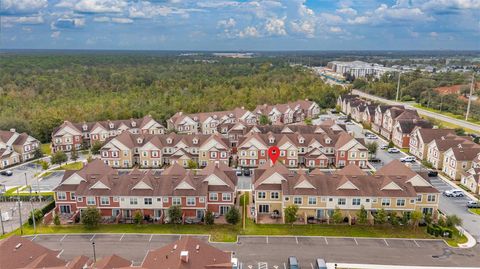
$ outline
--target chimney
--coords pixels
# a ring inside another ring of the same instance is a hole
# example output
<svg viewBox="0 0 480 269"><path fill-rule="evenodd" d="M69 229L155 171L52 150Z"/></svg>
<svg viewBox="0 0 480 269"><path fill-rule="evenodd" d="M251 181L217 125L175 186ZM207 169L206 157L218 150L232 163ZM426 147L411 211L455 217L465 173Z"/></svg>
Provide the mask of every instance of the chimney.
<svg viewBox="0 0 480 269"><path fill-rule="evenodd" d="M219 168L219 161L215 161L215 167Z"/></svg>
<svg viewBox="0 0 480 269"><path fill-rule="evenodd" d="M181 261L185 263L188 263L188 258L189 256L188 251L181 251L180 256Z"/></svg>
<svg viewBox="0 0 480 269"><path fill-rule="evenodd" d="M15 133L16 131L17 130L13 128L9 130L11 131L9 132Z"/></svg>
<svg viewBox="0 0 480 269"><path fill-rule="evenodd" d="M245 109L243 105L241 108L242 110Z"/></svg>
<svg viewBox="0 0 480 269"><path fill-rule="evenodd" d="M183 113L181 110L179 113L180 116L184 114Z"/></svg>

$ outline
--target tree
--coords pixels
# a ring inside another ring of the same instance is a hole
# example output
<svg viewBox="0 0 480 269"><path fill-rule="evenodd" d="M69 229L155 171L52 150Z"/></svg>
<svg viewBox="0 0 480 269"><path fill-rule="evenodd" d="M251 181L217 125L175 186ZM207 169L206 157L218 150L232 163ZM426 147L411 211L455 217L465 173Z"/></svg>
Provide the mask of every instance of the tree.
<svg viewBox="0 0 480 269"><path fill-rule="evenodd" d="M410 218L412 222L413 227L414 225L414 230L416 230L416 228L419 224L419 223L423 217L423 214L420 212L418 211L414 211L410 214Z"/></svg>
<svg viewBox="0 0 480 269"><path fill-rule="evenodd" d="M307 125L312 125L312 119L310 118L305 118L304 123Z"/></svg>
<svg viewBox="0 0 480 269"><path fill-rule="evenodd" d="M205 217L205 224L210 225L214 224L214 213L210 211L207 211Z"/></svg>
<svg viewBox="0 0 480 269"><path fill-rule="evenodd" d="M398 217L397 216L396 212L392 211L388 212L388 219L390 223L392 226L396 226L399 225L400 222Z"/></svg>
<svg viewBox="0 0 480 269"><path fill-rule="evenodd" d="M367 150L368 148L368 153L369 153L371 158L373 158L376 154L378 148L378 144L375 142L370 142L366 144Z"/></svg>
<svg viewBox="0 0 480 269"><path fill-rule="evenodd" d="M38 159L43 157L44 156L43 152L42 152L40 147L39 147L35 149L34 154L34 159Z"/></svg>
<svg viewBox="0 0 480 269"><path fill-rule="evenodd" d="M456 135L461 136L465 136L466 134L465 135L465 130L462 128L455 128L454 130L456 134Z"/></svg>
<svg viewBox="0 0 480 269"><path fill-rule="evenodd" d="M228 223L234 225L238 223L240 219L240 214L239 210L235 207L233 205L227 212L225 216L226 219Z"/></svg>
<svg viewBox="0 0 480 269"><path fill-rule="evenodd" d="M88 154L87 158L87 162L90 163L93 161L93 158L91 154Z"/></svg>
<svg viewBox="0 0 480 269"><path fill-rule="evenodd" d="M71 151L70 158L71 160L75 162L77 160L78 160L79 157L76 149L75 148Z"/></svg>
<svg viewBox="0 0 480 269"><path fill-rule="evenodd" d="M187 165L189 169L198 169L199 167L198 163L196 161L192 160L188 160L188 164Z"/></svg>
<svg viewBox="0 0 480 269"><path fill-rule="evenodd" d="M361 205L361 207L359 211L357 213L357 221L361 224L366 224L368 220L368 213L365 209L364 205Z"/></svg>
<svg viewBox="0 0 480 269"><path fill-rule="evenodd" d="M181 223L182 219L182 210L180 206L174 205L168 209L168 216L170 220L170 223L172 223L176 224Z"/></svg>
<svg viewBox="0 0 480 269"><path fill-rule="evenodd" d="M384 209L382 207L374 216L374 220L375 224L384 224L387 220L387 215Z"/></svg>
<svg viewBox="0 0 480 269"><path fill-rule="evenodd" d="M290 224L293 226L293 223L296 221L297 217L298 209L299 209L297 205L290 205L286 207L284 211L285 217L285 223Z"/></svg>
<svg viewBox="0 0 480 269"><path fill-rule="evenodd" d="M46 161L41 160L40 162L39 160L39 164L42 166L42 170L47 170L49 168L50 164Z"/></svg>
<svg viewBox="0 0 480 269"><path fill-rule="evenodd" d="M260 125L267 125L271 124L271 122L269 118L268 117L268 116L261 114L263 115L260 115L259 121Z"/></svg>
<svg viewBox="0 0 480 269"><path fill-rule="evenodd" d="M53 164L57 164L59 165L65 162L67 162L68 158L68 157L65 152L61 151L58 151L52 155L51 159L51 163Z"/></svg>
<svg viewBox="0 0 480 269"><path fill-rule="evenodd" d="M368 86L368 82L364 79L360 78L357 78L353 83L353 89L363 89L367 87Z"/></svg>
<svg viewBox="0 0 480 269"><path fill-rule="evenodd" d="M36 224L37 222L38 224L43 217L43 214L41 210L40 209L36 209L33 211L33 215L35 219ZM28 223L31 225L33 225L32 213L31 211L28 219Z"/></svg>
<svg viewBox="0 0 480 269"><path fill-rule="evenodd" d="M61 224L59 215L57 214L56 213L53 219L53 223L57 226Z"/></svg>
<svg viewBox="0 0 480 269"><path fill-rule="evenodd" d="M394 148L395 146L393 142L394 141L389 141L388 146L388 148Z"/></svg>
<svg viewBox="0 0 480 269"><path fill-rule="evenodd" d="M462 225L462 219L461 219L456 215L447 215L446 217L445 224L447 227L452 228L456 226L458 226Z"/></svg>
<svg viewBox="0 0 480 269"><path fill-rule="evenodd" d="M143 219L143 217L142 212L139 210L138 209L135 213L134 217L133 217L135 224L140 225Z"/></svg>
<svg viewBox="0 0 480 269"><path fill-rule="evenodd" d="M81 220L84 225L87 229L96 228L99 224L101 219L101 215L99 210L95 207L87 207L87 209L83 210L81 214Z"/></svg>
<svg viewBox="0 0 480 269"><path fill-rule="evenodd" d="M101 142L99 141L95 141L91 147L91 153L94 155L98 155L100 152L101 147L103 146Z"/></svg>
<svg viewBox="0 0 480 269"><path fill-rule="evenodd" d="M343 217L341 212L339 208L337 207L336 207L332 215L332 219L335 224L338 224L343 222Z"/></svg>

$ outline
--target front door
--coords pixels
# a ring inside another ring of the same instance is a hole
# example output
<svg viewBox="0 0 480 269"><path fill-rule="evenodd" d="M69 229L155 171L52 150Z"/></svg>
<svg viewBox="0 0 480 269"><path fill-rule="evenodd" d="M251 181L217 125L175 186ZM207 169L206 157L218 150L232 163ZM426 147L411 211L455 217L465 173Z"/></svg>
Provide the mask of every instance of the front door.
<svg viewBox="0 0 480 269"><path fill-rule="evenodd" d="M324 219L325 216L324 211L323 209L317 209L316 216L317 219Z"/></svg>
<svg viewBox="0 0 480 269"><path fill-rule="evenodd" d="M70 205L60 205L60 213L63 214L70 214L71 212Z"/></svg>
<svg viewBox="0 0 480 269"><path fill-rule="evenodd" d="M119 215L120 213L120 209L112 209L112 216L115 217Z"/></svg>
<svg viewBox="0 0 480 269"><path fill-rule="evenodd" d="M220 215L225 215L228 211L230 208L229 206L220 206Z"/></svg>

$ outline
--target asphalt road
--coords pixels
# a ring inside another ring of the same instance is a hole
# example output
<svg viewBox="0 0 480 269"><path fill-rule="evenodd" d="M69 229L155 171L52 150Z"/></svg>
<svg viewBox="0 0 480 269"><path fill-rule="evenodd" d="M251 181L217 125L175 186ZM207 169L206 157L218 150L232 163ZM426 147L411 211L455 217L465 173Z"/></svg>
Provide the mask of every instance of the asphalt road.
<svg viewBox="0 0 480 269"><path fill-rule="evenodd" d="M437 119L454 124L466 128L473 130L480 133L480 125L475 124L462 120L457 119L450 117L444 115L419 108L414 107L404 103L390 100L365 93L358 90L352 90L352 93L360 96L364 98L384 103L390 105L402 105L410 109L415 109L421 115Z"/></svg>
<svg viewBox="0 0 480 269"><path fill-rule="evenodd" d="M228 251L233 251L241 264L241 268L260 268L260 264L266 264L270 268L285 268L286 259L290 256L296 256L300 262L301 268L311 268L315 258L323 258L328 262L379 264L441 266L478 266L480 262L480 246L470 249L454 249L449 247L441 240L378 239L356 238L322 237L269 237L255 236L253 237L239 237L238 243L211 243L215 247ZM61 251L61 258L70 259L79 255L93 256L92 242L95 242L97 260L106 255L116 254L133 261L133 265L139 265L145 256L148 250L159 248L180 238L180 235L138 234L102 234L60 235L47 235L29 236L33 241L52 249ZM208 243L208 236L194 236L202 240Z"/></svg>
<svg viewBox="0 0 480 269"><path fill-rule="evenodd" d="M468 197L456 198L442 196L440 196L439 207L440 211L448 215L454 214L463 219L462 227L466 229L473 236L480 242L480 216L467 212L466 203L470 200ZM395 159L399 159L407 155L403 152L397 153L389 153L385 150L381 150L380 146L388 143L379 137L377 140L366 139L367 142L376 141L380 148L377 151L376 157L382 161L382 163L373 163L372 165L377 169ZM433 186L442 192L453 188L439 177L431 177L430 179ZM355 137L359 137L364 138L363 130L361 126L354 124L352 125L348 125L347 129L354 132ZM416 161L415 163L409 164L412 169L416 171L424 171L427 169L417 162Z"/></svg>

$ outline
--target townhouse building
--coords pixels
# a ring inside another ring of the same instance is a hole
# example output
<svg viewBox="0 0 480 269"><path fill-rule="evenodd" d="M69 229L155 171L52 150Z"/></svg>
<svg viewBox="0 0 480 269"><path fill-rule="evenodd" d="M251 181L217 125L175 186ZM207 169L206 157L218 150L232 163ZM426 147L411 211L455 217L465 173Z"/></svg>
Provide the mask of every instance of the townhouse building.
<svg viewBox="0 0 480 269"><path fill-rule="evenodd" d="M344 95L340 95L337 99L337 105L344 114L348 115L350 111L349 112L349 107L348 103L352 100L356 100L361 98L357 95L350 94L346 94Z"/></svg>
<svg viewBox="0 0 480 269"><path fill-rule="evenodd" d="M0 130L0 169L33 159L35 152L40 146L40 142L36 139L26 133L18 133L15 129L11 129L8 131Z"/></svg>
<svg viewBox="0 0 480 269"><path fill-rule="evenodd" d="M402 106L380 105L378 105L375 110L375 113L372 125L372 130L377 133L381 134L381 130L385 120L384 119L384 115L386 112L388 110L395 107L401 109L404 107ZM393 122L390 123L393 125ZM388 123L388 119L386 122Z"/></svg>
<svg viewBox="0 0 480 269"><path fill-rule="evenodd" d="M461 175L461 184L467 188L472 192L476 194L480 194L480 166L478 162L478 155L477 155L471 168L469 169Z"/></svg>
<svg viewBox="0 0 480 269"><path fill-rule="evenodd" d="M198 171L187 170L175 163L160 173L151 170L143 171L135 169L126 174L121 174L107 165L103 161L96 159L78 171L69 171L65 173L59 185L54 189L56 205L55 212L69 216L79 214L81 219L81 211L89 207L95 207L100 211L102 218L115 222L127 222L131 221L136 212L140 211L145 219L162 222L168 222L168 209L172 206L181 206L183 218L193 218L202 219L207 210L223 216L235 203L237 178L234 171L224 164L218 163L212 163L203 169Z"/></svg>
<svg viewBox="0 0 480 269"><path fill-rule="evenodd" d="M427 146L427 161L431 164L433 168L437 169L442 170L444 163L444 153L449 149L453 147L457 147L460 145L469 145L474 146L474 144L471 140L466 137L462 137L452 134L448 134L437 139L433 139Z"/></svg>
<svg viewBox="0 0 480 269"><path fill-rule="evenodd" d="M419 126L415 126L410 135L409 146L409 152L420 160L426 160L428 151L428 144L434 140L443 137L447 135L454 135L455 133L453 129L423 128Z"/></svg>
<svg viewBox="0 0 480 269"><path fill-rule="evenodd" d="M433 126L430 121L419 118L414 117L409 119L398 119L394 125L392 133L391 138L394 144L395 145L400 148L409 148L410 144L411 135L412 131L416 128L423 129L431 129ZM399 118L403 116L401 115Z"/></svg>
<svg viewBox="0 0 480 269"><path fill-rule="evenodd" d="M87 148L96 143L105 143L109 138L117 136L126 131L127 131L133 134L161 134L165 133L165 127L155 120L149 115L139 119L120 120L77 123L73 123L66 121L60 126L55 129L52 134L52 152L78 150L83 148Z"/></svg>
<svg viewBox="0 0 480 269"><path fill-rule="evenodd" d="M480 152L480 146L476 145L468 144L459 144L458 146L452 147L445 152L444 155L442 171L453 180L460 180L463 173L472 168L472 164L474 159Z"/></svg>
<svg viewBox="0 0 480 269"><path fill-rule="evenodd" d="M169 119L167 121L167 127L169 130L173 130L183 134L195 134L199 133L206 134L218 133L218 126L224 124L234 124L238 122L242 122L248 125L253 125L257 124L257 118L255 114L241 107L242 108L236 108L232 110L226 111L204 112L202 113L186 114L182 112L178 112Z"/></svg>
<svg viewBox="0 0 480 269"><path fill-rule="evenodd" d="M316 118L320 113L320 108L317 103L307 100L301 100L284 104L268 105L267 104L259 105L252 112L257 115L257 119L262 115L267 116L271 123L275 125L282 124L287 124L299 122L303 122L307 118Z"/></svg>
<svg viewBox="0 0 480 269"><path fill-rule="evenodd" d="M265 165L255 170L253 182L253 192L255 211L254 217L257 223L267 223L272 222L272 218L280 218L284 223L284 209L290 205L298 205L298 221L304 223L310 219L328 222L336 208L339 208L343 216L350 222L354 222L358 211L363 206L367 211L370 220L381 209L394 212L400 215L404 213L408 214L414 211L419 211L425 214L431 214L436 219L439 199L439 193L430 183L426 175L422 176L411 170L399 161L395 160L379 169L375 175L368 175L353 164L349 165L333 174L325 174L318 170L314 170L308 174L305 170L289 171L283 164L277 162L273 165Z"/></svg>

